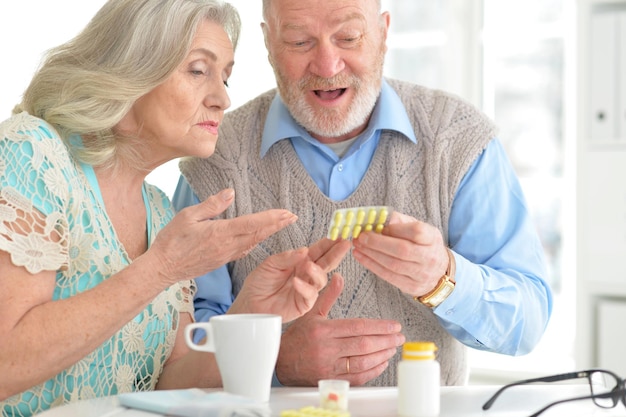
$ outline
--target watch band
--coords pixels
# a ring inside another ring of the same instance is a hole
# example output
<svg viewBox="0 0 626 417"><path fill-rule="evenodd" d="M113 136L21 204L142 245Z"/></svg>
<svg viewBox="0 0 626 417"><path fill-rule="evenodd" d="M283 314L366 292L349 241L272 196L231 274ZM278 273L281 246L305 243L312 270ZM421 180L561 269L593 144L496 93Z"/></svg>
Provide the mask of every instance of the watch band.
<svg viewBox="0 0 626 417"><path fill-rule="evenodd" d="M426 294L421 296L415 296L413 299L433 309L440 304L451 294L455 287L455 283L454 279L456 266L454 256L448 248L446 248L449 260L448 268L433 290Z"/></svg>

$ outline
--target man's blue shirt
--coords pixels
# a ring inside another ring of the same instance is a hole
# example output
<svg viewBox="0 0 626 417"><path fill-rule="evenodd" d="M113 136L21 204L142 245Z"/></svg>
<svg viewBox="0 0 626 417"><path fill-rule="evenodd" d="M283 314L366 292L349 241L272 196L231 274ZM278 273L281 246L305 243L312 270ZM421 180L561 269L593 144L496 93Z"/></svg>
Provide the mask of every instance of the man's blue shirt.
<svg viewBox="0 0 626 417"><path fill-rule="evenodd" d="M518 180L500 141L494 138L466 173L456 193L450 216L448 242L456 258L456 288L448 298L434 310L442 326L461 342L474 348L514 355L527 353L543 334L546 326L529 326L535 323L547 323L552 309L552 294L542 277L546 276L544 254ZM323 193L335 201L343 200L356 190L367 170L378 144L381 130L393 130L403 134L402 140L417 142L413 128L399 97L387 83L383 82L381 93L367 128L355 141L344 155L339 157L327 146L316 141L292 118L277 94L271 105L262 138L261 158L273 144L281 140L290 140L302 164ZM198 289L195 301L196 321L206 321L213 315L226 313L232 302L232 286L228 270L226 266L196 279ZM200 202L182 176L173 198L174 206L177 210ZM489 317L489 324L485 325L485 317ZM511 328L509 323L520 323Z"/></svg>

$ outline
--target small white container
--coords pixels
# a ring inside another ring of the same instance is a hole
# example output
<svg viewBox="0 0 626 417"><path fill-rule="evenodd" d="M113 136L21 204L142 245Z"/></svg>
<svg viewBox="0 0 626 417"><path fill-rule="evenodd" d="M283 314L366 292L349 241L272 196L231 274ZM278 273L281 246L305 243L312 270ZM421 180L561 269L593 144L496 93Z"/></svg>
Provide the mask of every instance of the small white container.
<svg viewBox="0 0 626 417"><path fill-rule="evenodd" d="M440 365L435 359L435 352L437 348L433 342L406 342L403 347L402 359L398 365L398 416L403 417L437 417L440 412Z"/></svg>
<svg viewBox="0 0 626 417"><path fill-rule="evenodd" d="M340 380L328 379L326 380L320 380L318 383L320 398L320 408L331 410L335 410L348 411L348 403L349 381L345 380Z"/></svg>

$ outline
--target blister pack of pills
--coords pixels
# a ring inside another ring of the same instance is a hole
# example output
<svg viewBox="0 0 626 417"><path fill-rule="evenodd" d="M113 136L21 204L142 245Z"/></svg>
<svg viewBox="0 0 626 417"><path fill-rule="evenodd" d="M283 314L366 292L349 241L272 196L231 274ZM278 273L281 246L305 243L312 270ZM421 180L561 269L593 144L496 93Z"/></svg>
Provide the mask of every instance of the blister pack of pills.
<svg viewBox="0 0 626 417"><path fill-rule="evenodd" d="M393 210L388 206L363 206L336 210L333 214L331 222L328 229L327 237L332 240L340 238L345 239L358 238L361 232L368 231L374 231L380 234L388 221L390 215Z"/></svg>
<svg viewBox="0 0 626 417"><path fill-rule="evenodd" d="M280 413L280 417L350 417L350 413L348 411L340 410L331 410L310 406L295 410L285 410Z"/></svg>

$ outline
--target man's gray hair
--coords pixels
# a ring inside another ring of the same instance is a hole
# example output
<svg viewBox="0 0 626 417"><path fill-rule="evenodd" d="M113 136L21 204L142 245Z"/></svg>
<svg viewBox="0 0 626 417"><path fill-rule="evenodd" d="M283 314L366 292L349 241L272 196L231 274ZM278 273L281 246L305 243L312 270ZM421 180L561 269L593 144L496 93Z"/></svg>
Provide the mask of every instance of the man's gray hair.
<svg viewBox="0 0 626 417"><path fill-rule="evenodd" d="M272 0L263 0L263 10L262 8L263 18L266 23L268 21L269 13L269 9L271 1ZM378 6L378 10L380 11L382 7L381 4L381 0L375 0ZM305 0L300 0L303 1L307 1ZM372 1L370 0L365 0L368 1Z"/></svg>

